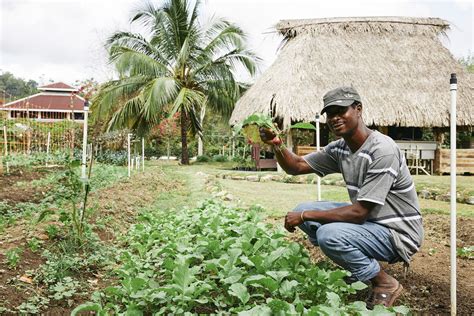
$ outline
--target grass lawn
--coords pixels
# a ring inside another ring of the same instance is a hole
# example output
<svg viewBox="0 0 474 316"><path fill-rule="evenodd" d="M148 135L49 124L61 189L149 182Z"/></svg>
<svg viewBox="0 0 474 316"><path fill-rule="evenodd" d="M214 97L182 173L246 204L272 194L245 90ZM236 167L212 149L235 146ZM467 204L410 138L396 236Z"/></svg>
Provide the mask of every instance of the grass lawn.
<svg viewBox="0 0 474 316"><path fill-rule="evenodd" d="M230 193L247 205L259 204L265 208L271 217L278 217L282 216L292 209L299 203L306 201L315 200L317 196L316 185L312 184L294 184L275 182L257 182L241 181L226 179L217 179L223 189ZM195 182L193 187L197 187L199 180L195 173L200 171L209 174L215 174L225 172L233 173L229 169L229 165L223 164L196 164L186 167L170 166L177 176L185 177ZM433 186L448 191L450 182L449 176L421 176L414 176L415 184L428 187ZM423 213L443 214L448 215L450 210L450 204L447 202L425 199L420 199L420 205ZM346 188L340 186L322 185L322 200L349 201L349 199ZM457 211L459 216L463 216L474 217L474 205L470 205L457 203ZM467 176L458 176L458 182L461 189L470 189L469 184L474 178ZM338 177L342 179L340 175L331 175L328 177ZM265 174L274 174L277 172L265 172ZM248 172L248 174L257 174L254 172Z"/></svg>

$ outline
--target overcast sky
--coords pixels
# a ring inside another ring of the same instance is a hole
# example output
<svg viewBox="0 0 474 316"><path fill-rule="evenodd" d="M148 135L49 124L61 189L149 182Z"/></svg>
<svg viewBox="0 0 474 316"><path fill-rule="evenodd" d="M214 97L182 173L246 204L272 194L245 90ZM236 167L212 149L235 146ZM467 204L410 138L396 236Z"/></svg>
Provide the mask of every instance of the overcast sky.
<svg viewBox="0 0 474 316"><path fill-rule="evenodd" d="M142 0L0 0L0 71L4 72L8 71L21 78L35 80L41 84L47 83L50 79L72 84L76 81L92 77L101 82L113 77L113 70L107 63L104 40L116 30L130 30L129 19L134 9L141 4ZM333 0L204 0L201 11L204 20L212 14L226 18L242 27L249 36L249 46L263 59L262 72L275 60L281 37L274 32L273 26L281 19L313 18L355 16L392 16L437 17L447 20L452 26L448 34L449 40L442 40L455 57L465 57L474 52L473 45L473 36L474 23L473 16L474 0L397 1Z"/></svg>

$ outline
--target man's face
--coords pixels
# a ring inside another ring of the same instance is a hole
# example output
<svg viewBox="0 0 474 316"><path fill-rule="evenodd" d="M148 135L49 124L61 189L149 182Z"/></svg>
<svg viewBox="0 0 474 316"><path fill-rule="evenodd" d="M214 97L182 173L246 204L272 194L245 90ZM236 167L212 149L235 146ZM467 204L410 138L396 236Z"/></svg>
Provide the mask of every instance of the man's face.
<svg viewBox="0 0 474 316"><path fill-rule="evenodd" d="M326 111L327 119L327 123L330 129L336 136L340 136L344 137L353 135L357 128L359 123L359 117L361 109L360 106L355 107L351 106L330 106Z"/></svg>

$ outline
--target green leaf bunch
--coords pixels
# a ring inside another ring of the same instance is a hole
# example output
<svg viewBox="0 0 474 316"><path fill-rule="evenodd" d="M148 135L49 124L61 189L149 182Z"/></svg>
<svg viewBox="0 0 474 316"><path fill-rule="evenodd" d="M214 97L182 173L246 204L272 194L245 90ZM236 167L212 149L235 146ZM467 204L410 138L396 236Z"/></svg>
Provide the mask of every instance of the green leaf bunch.
<svg viewBox="0 0 474 316"><path fill-rule="evenodd" d="M254 144L264 145L265 143L261 140L260 135L260 128L265 128L270 130L278 136L280 136L282 133L278 128L276 124L274 124L272 119L269 114L263 113L254 113L246 118L239 124L234 127L234 131L237 133L242 133L249 143Z"/></svg>
<svg viewBox="0 0 474 316"><path fill-rule="evenodd" d="M367 311L364 303L347 303L347 296L367 286L360 282L349 285L343 279L350 272L339 270L328 270L311 263L308 252L299 244L287 240L285 233L264 222L261 208L246 209L227 206L211 198L192 209L167 210L149 209L141 214L139 220L123 238L124 248L119 254L119 266L116 272L117 283L93 295L94 302L77 307L76 311L94 310L99 313L111 313L119 315L166 314L185 314L300 315L308 315L314 311L335 310L337 314L356 314L360 311ZM383 309L388 314L394 314L391 310Z"/></svg>

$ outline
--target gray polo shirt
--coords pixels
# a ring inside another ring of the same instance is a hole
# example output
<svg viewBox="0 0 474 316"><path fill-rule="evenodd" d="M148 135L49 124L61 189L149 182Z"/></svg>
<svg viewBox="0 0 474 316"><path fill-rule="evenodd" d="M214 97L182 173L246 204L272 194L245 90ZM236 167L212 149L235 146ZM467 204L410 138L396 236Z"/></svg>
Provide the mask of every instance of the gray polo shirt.
<svg viewBox="0 0 474 316"><path fill-rule="evenodd" d="M314 152L304 156L303 159L314 169L315 173L322 177L332 173L342 173L352 203L359 201L367 201L377 204L370 213L367 220L390 228L392 236L392 243L400 256L405 262L409 262L412 255L418 251L423 239L423 228L418 199L413 181L400 149L390 137L384 135L377 131L373 131L368 137L364 144L353 154L343 139L332 142L325 147L319 152Z"/></svg>

